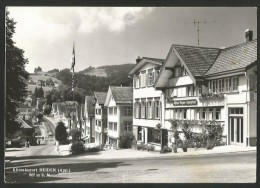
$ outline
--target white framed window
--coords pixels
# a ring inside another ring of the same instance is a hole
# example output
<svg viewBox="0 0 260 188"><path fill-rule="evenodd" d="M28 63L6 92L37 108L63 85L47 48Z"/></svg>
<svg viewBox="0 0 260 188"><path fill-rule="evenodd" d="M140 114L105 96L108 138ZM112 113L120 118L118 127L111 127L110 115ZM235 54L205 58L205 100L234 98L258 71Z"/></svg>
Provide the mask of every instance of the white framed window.
<svg viewBox="0 0 260 188"><path fill-rule="evenodd" d="M113 108L111 107L109 107L109 115L112 115L113 113Z"/></svg>
<svg viewBox="0 0 260 188"><path fill-rule="evenodd" d="M148 72L148 85L151 86L154 84L154 74L153 69L149 69Z"/></svg>
<svg viewBox="0 0 260 188"><path fill-rule="evenodd" d="M215 119L217 120L221 120L221 108L216 108Z"/></svg>
<svg viewBox="0 0 260 188"><path fill-rule="evenodd" d="M139 88L140 86L140 75L136 75L135 78L135 88Z"/></svg>
<svg viewBox="0 0 260 188"><path fill-rule="evenodd" d="M152 102L150 99L147 103L148 112L147 116L149 117L147 118L152 118Z"/></svg>
<svg viewBox="0 0 260 188"><path fill-rule="evenodd" d="M232 91L238 91L238 76L234 77L232 77L231 80Z"/></svg>
<svg viewBox="0 0 260 188"><path fill-rule="evenodd" d="M201 96L202 90L202 85L197 85L197 96Z"/></svg>
<svg viewBox="0 0 260 188"><path fill-rule="evenodd" d="M113 123L111 122L109 122L109 130L113 130Z"/></svg>
<svg viewBox="0 0 260 188"><path fill-rule="evenodd" d="M221 93L224 91L224 81L225 80L221 79L219 80L218 81L218 92Z"/></svg>
<svg viewBox="0 0 260 188"><path fill-rule="evenodd" d="M207 112L206 108L203 108L202 110L202 114L201 119L206 120L206 110Z"/></svg>
<svg viewBox="0 0 260 188"><path fill-rule="evenodd" d="M187 119L187 109L183 109L182 112L183 110L183 119Z"/></svg>
<svg viewBox="0 0 260 188"><path fill-rule="evenodd" d="M128 121L126 122L124 122L124 131L129 132L133 131L132 130L132 122Z"/></svg>
<svg viewBox="0 0 260 188"><path fill-rule="evenodd" d="M141 118L146 118L146 102L147 101L143 100L141 102Z"/></svg>
<svg viewBox="0 0 260 188"><path fill-rule="evenodd" d="M213 112L213 108L209 108L208 113L208 118L209 120L213 120L214 119Z"/></svg>
<svg viewBox="0 0 260 188"><path fill-rule="evenodd" d="M217 90L216 85L216 80L213 80L212 83L212 92L215 93L216 93Z"/></svg>
<svg viewBox="0 0 260 188"><path fill-rule="evenodd" d="M117 123L114 123L114 131L117 131Z"/></svg>
<svg viewBox="0 0 260 188"><path fill-rule="evenodd" d="M173 90L171 96L172 97L177 97L178 95L178 88L173 88Z"/></svg>
<svg viewBox="0 0 260 188"><path fill-rule="evenodd" d="M225 92L230 92L231 85L231 81L230 78L225 78L224 80L225 88Z"/></svg>
<svg viewBox="0 0 260 188"><path fill-rule="evenodd" d="M132 107L131 106L127 106L125 107L124 108L124 115L127 116L132 116Z"/></svg>
<svg viewBox="0 0 260 188"><path fill-rule="evenodd" d="M142 71L140 75L140 81L141 79L140 84L141 82L140 87L146 87L146 71Z"/></svg>
<svg viewBox="0 0 260 188"><path fill-rule="evenodd" d="M140 118L140 102L138 101L136 101L135 106L135 118Z"/></svg>
<svg viewBox="0 0 260 188"><path fill-rule="evenodd" d="M155 118L158 119L160 118L160 101L159 100L155 100Z"/></svg>
<svg viewBox="0 0 260 188"><path fill-rule="evenodd" d="M114 109L114 110L113 114L116 115L117 115L117 107L112 108Z"/></svg>

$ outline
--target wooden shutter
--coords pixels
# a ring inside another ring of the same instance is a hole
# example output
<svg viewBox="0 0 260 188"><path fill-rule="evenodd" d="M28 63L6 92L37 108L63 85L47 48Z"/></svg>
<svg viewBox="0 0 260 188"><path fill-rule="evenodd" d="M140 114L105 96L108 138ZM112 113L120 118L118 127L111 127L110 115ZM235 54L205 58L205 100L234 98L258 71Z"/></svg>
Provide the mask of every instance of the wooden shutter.
<svg viewBox="0 0 260 188"><path fill-rule="evenodd" d="M155 108L154 101L151 101L152 105L152 119L155 119Z"/></svg>
<svg viewBox="0 0 260 188"><path fill-rule="evenodd" d="M150 85L149 84L149 71L147 71L145 75L146 82L146 86Z"/></svg>
<svg viewBox="0 0 260 188"><path fill-rule="evenodd" d="M136 115L135 111L136 113L136 102L134 102L133 107L133 114L134 112L133 117L137 118Z"/></svg>
<svg viewBox="0 0 260 188"><path fill-rule="evenodd" d="M159 118L161 121L162 108L162 104L160 100L159 102Z"/></svg>

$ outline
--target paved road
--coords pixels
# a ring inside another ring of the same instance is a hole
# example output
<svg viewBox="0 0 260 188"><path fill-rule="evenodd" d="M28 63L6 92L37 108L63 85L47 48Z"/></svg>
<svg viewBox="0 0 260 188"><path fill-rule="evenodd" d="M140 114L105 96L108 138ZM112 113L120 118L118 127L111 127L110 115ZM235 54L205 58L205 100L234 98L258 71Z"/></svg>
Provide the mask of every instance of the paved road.
<svg viewBox="0 0 260 188"><path fill-rule="evenodd" d="M256 182L256 152L244 152L246 153L207 155L209 156L195 156L179 158L165 159L140 159L122 160L91 160L77 159L72 157L50 156L48 158L40 157L31 159L19 158L6 166L6 176L8 181L13 182L35 182L58 183L191 183L203 182L207 183L220 182ZM31 173L30 175L35 177L28 177L30 173L14 172L13 167L17 167L21 169L37 169L36 174ZM38 171L43 168L50 171L47 173L42 174ZM58 170L63 171L63 173L58 171ZM51 170L55 172L50 172ZM43 177L38 177L38 175Z"/></svg>

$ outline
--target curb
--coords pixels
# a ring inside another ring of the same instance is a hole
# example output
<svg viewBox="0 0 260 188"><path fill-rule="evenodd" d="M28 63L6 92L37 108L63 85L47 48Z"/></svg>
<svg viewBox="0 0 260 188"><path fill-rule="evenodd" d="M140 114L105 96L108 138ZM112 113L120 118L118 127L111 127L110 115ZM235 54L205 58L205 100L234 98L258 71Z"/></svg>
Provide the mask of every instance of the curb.
<svg viewBox="0 0 260 188"><path fill-rule="evenodd" d="M90 158L86 157L86 158L79 156L78 158L75 154L75 159L79 159L96 160L115 160L132 159L150 159L163 158L167 159L172 158L177 158L190 157L195 156L193 157L200 156L216 155L225 154L241 153L250 152L256 152L256 150L248 150L246 151L237 151L223 152L209 153L195 154L177 155L172 155L164 156L163 154L156 156L151 156L137 157L133 157L115 158L109 158L105 157L103 158ZM71 156L68 154L69 155L64 155L61 153L60 153L61 155L66 156Z"/></svg>

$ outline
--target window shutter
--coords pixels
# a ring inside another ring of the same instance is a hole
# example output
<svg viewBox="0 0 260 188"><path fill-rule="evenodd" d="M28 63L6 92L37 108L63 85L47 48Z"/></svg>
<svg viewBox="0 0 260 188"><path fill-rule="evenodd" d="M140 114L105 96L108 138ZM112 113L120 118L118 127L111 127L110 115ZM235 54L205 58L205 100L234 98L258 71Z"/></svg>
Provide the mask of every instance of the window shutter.
<svg viewBox="0 0 260 188"><path fill-rule="evenodd" d="M151 101L151 106L152 110L151 114L152 113L151 115L152 119L155 119L155 106L154 101Z"/></svg>
<svg viewBox="0 0 260 188"><path fill-rule="evenodd" d="M147 120L149 117L148 118L148 113L149 107L148 109L149 101L147 101L146 104L146 112L145 116Z"/></svg>
<svg viewBox="0 0 260 188"><path fill-rule="evenodd" d="M146 86L150 85L149 84L149 71L147 71L147 73L145 75L146 82Z"/></svg>
<svg viewBox="0 0 260 188"><path fill-rule="evenodd" d="M160 100L159 102L159 118L161 121L162 117L161 119L162 109L162 104Z"/></svg>
<svg viewBox="0 0 260 188"><path fill-rule="evenodd" d="M136 102L134 102L133 107L133 114L134 112L133 117L137 118L136 115L135 111L136 113Z"/></svg>
<svg viewBox="0 0 260 188"><path fill-rule="evenodd" d="M141 107L142 107L140 102L138 103L139 109L137 110L139 110L138 114L139 112L138 116L139 114L138 118L141 118Z"/></svg>

